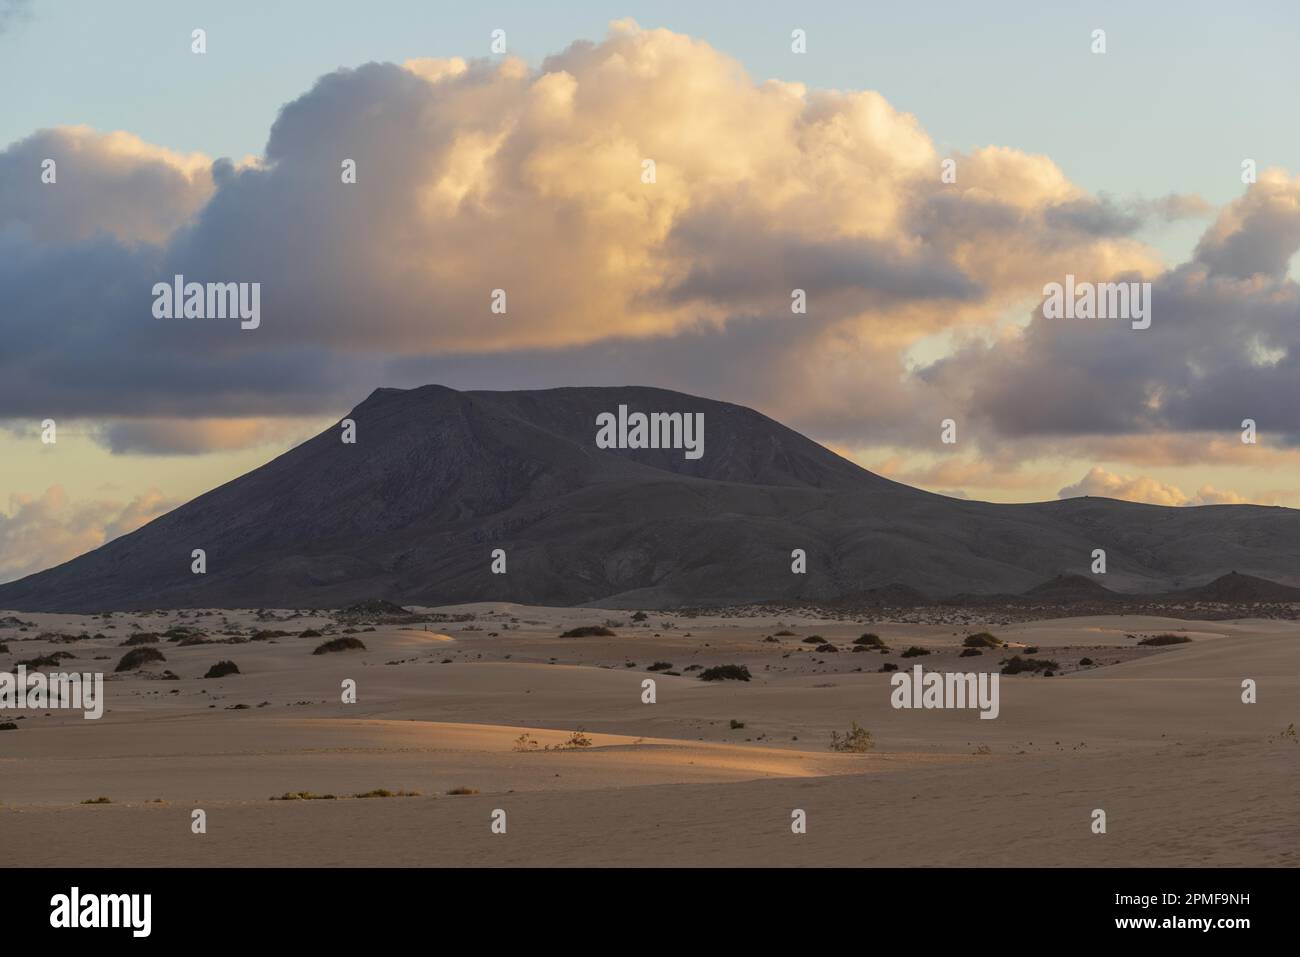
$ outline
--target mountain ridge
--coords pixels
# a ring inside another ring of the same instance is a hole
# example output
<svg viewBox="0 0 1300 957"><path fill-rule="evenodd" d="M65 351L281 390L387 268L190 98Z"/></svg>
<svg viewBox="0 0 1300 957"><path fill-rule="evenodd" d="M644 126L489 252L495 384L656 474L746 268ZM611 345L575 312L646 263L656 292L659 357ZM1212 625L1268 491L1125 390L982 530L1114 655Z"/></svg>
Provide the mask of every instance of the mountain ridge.
<svg viewBox="0 0 1300 957"><path fill-rule="evenodd" d="M1165 507L1094 498L1011 505L960 500L919 490L876 475L780 423L744 406L651 387L580 387L519 391L461 391L429 384L415 389L377 388L343 418L356 421L356 445L344 444L338 423L265 464L78 558L0 587L0 608L27 611L102 611L149 607L335 607L376 598L420 606L475 601L665 608L771 600L829 601L898 584L928 595L1018 593L1042 583L1047 569L1086 575L1094 547L1108 550L1107 588L1151 594L1190 588L1232 571L1300 585L1300 511L1259 506ZM704 412L705 454L694 461L677 449L600 449L595 444L596 416L624 404L643 412ZM206 550L207 574L190 573L191 551ZM491 552L506 550L507 574L491 574ZM806 552L807 572L793 574L791 552Z"/></svg>

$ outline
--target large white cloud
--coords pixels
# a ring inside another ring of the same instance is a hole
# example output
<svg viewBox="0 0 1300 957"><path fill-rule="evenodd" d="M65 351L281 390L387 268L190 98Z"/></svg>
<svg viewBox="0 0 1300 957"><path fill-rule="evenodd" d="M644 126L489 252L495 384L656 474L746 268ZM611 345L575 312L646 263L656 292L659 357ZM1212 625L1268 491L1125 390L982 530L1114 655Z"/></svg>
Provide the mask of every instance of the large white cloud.
<svg viewBox="0 0 1300 957"><path fill-rule="evenodd" d="M519 61L420 60L336 71L282 110L258 162L217 163L82 130L43 132L0 153L0 168L23 170L26 184L0 193L0 293L12 307L0 315L0 408L5 414L220 418L334 413L377 387L434 380L464 388L636 382L675 387L746 402L830 441L934 445L942 417L962 419L966 438L990 448L1015 438L1216 428L1249 409L1283 435L1296 430L1294 356L1297 292L1279 271L1294 250L1294 182L1271 172L1216 221L1192 262L1170 273L1133 234L1141 222L1204 212L1194 196L1123 203L1079 189L1051 159L999 145L945 158L919 123L874 92L837 92L750 78L733 59L692 38L618 22L601 43L578 43L532 70ZM1024 331L989 331L1032 306L1043 284L1069 273L1096 279L1143 276L1157 283L1157 320L1146 334L1033 320ZM153 320L152 283L180 271L189 279L262 282L262 328L245 333L232 324ZM958 342L953 354L913 372L909 349L941 333ZM59 185L39 186L31 166L44 151L61 157ZM492 289L507 291L507 315L489 312ZM807 315L789 310L794 287L808 291ZM357 162L357 184L341 183L342 160ZM956 183L941 181L942 159L956 159ZM655 183L643 182L643 161L655 161Z"/></svg>

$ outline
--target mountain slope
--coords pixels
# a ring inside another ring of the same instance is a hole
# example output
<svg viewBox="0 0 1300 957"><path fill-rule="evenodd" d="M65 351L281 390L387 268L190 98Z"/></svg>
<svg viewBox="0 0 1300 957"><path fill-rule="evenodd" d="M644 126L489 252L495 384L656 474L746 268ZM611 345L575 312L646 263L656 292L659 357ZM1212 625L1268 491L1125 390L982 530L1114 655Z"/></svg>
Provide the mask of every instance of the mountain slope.
<svg viewBox="0 0 1300 957"><path fill-rule="evenodd" d="M969 502L926 493L876 476L758 413L736 405L650 388L576 388L523 392L464 392L430 385L412 390L378 389L348 415L357 425L357 444L343 444L337 426L131 533L55 568L0 587L0 609L95 611L151 607L332 607L372 598L427 605L480 600L660 607L777 599L832 600L898 582L930 594L1018 592L1042 582L1046 568L1088 575L1093 548L1107 549L1107 588L1155 593L1192 587L1232 570L1300 584L1300 511L1250 506L1167 508L1092 498L1022 505ZM596 416L625 404L634 412L704 412L705 454L692 461L679 449L599 449L595 444ZM489 566L493 548L506 550L508 574L492 575ZM791 550L807 553L807 574L791 573ZM191 551L206 551L207 574L191 573Z"/></svg>

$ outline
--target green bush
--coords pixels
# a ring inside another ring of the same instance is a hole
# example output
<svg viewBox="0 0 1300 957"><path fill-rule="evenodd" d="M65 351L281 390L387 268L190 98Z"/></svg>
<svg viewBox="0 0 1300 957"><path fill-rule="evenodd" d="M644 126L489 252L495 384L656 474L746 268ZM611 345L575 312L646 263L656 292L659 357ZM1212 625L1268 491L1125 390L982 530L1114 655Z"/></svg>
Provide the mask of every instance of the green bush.
<svg viewBox="0 0 1300 957"><path fill-rule="evenodd" d="M853 721L850 730L841 737L837 732L832 731L830 750L839 752L860 753L866 753L873 749L874 743L871 733Z"/></svg>
<svg viewBox="0 0 1300 957"><path fill-rule="evenodd" d="M1148 646L1165 646L1192 642L1189 636L1179 635L1168 633L1141 639L1137 644Z"/></svg>
<svg viewBox="0 0 1300 957"><path fill-rule="evenodd" d="M603 626L583 626L563 632L559 637L564 638L601 637L611 637L615 636L615 632Z"/></svg>
<svg viewBox="0 0 1300 957"><path fill-rule="evenodd" d="M206 679L220 678L232 674L240 674L240 670L234 662L227 660L222 660L212 665L204 677Z"/></svg>
<svg viewBox="0 0 1300 957"><path fill-rule="evenodd" d="M1012 675L1027 672L1035 672L1048 670L1052 671L1059 670L1059 664L1055 661L1040 659L1026 658L1016 655L1004 662L1001 672L1004 675Z"/></svg>
<svg viewBox="0 0 1300 957"><path fill-rule="evenodd" d="M700 674L700 679L704 681L731 680L751 681L751 675L747 666L731 664L712 667L704 670Z"/></svg>
<svg viewBox="0 0 1300 957"><path fill-rule="evenodd" d="M165 657L161 651L153 647L145 646L136 648L126 653L121 659L116 667L115 672L135 671L147 663L166 661Z"/></svg>
<svg viewBox="0 0 1300 957"><path fill-rule="evenodd" d="M333 639L322 644L313 651L313 655L352 650L366 650L366 646L360 639L350 636Z"/></svg>

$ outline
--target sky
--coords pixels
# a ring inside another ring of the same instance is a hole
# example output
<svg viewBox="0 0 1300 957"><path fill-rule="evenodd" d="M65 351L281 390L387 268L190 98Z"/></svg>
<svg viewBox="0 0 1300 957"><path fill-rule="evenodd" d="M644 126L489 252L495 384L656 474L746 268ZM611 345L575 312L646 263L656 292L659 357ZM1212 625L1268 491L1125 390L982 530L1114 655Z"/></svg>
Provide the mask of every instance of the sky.
<svg viewBox="0 0 1300 957"><path fill-rule="evenodd" d="M68 559L262 463L335 422L375 388L439 382L459 389L651 384L751 405L886 476L944 494L1010 503L1091 494L1176 506L1248 502L1298 507L1300 128L1294 121L1300 7L1284 3L1208 4L874 3L97 3L0 0L0 581ZM261 325L154 318L152 285L179 272L193 280L261 283ZM1043 315L1044 286L1069 274L1084 282L1151 282L1151 326ZM509 295L505 316L488 309L496 288ZM807 312L791 311L792 290L805 290ZM1257 441L1242 442L1243 420L1257 422ZM356 183L339 176L344 159L356 162ZM56 422L57 442L41 441L46 419ZM193 52L194 29L205 30L206 52Z"/></svg>

